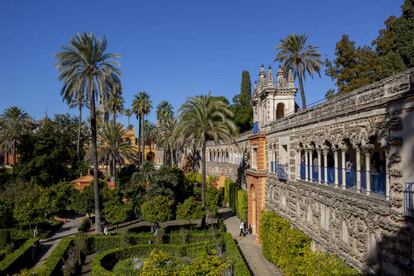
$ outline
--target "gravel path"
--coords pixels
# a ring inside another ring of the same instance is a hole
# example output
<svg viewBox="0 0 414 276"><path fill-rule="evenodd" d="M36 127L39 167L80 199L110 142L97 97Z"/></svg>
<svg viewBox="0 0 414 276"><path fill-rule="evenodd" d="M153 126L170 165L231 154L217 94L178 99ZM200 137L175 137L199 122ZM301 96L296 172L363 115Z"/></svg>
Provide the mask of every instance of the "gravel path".
<svg viewBox="0 0 414 276"><path fill-rule="evenodd" d="M276 267L265 259L261 252L261 247L255 243L255 236L251 235L247 235L246 237L239 237L240 227L239 229L240 220L236 217L231 209L227 208L220 210L219 212L224 219L224 223L227 229L227 232L231 233L243 255L249 266L254 275L261 276L268 276L274 275L279 276L283 275Z"/></svg>

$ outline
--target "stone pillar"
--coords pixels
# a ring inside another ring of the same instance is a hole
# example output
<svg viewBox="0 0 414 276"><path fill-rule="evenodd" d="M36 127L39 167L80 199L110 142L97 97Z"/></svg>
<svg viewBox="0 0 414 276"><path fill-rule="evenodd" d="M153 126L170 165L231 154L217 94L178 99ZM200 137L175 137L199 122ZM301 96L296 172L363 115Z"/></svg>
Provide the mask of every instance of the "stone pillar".
<svg viewBox="0 0 414 276"><path fill-rule="evenodd" d="M371 191L371 182L370 161L371 163L370 156L370 151L367 150L365 153L366 172L366 191L367 195L370 195Z"/></svg>
<svg viewBox="0 0 414 276"><path fill-rule="evenodd" d="M310 163L309 170L309 177L308 181L313 181L313 150L311 150L313 149L309 150L309 165Z"/></svg>
<svg viewBox="0 0 414 276"><path fill-rule="evenodd" d="M342 145L341 150L342 162L341 160L342 176L342 189L346 189L346 169L345 171L346 165L345 167L346 161L346 153L347 149L348 149L346 145Z"/></svg>
<svg viewBox="0 0 414 276"><path fill-rule="evenodd" d="M308 163L308 151L309 150L305 149L305 180L308 181L309 172Z"/></svg>
<svg viewBox="0 0 414 276"><path fill-rule="evenodd" d="M298 148L296 150L296 163L295 161L296 167L296 179L298 179L298 181L301 177L301 164L302 166L301 161L301 150L302 149Z"/></svg>
<svg viewBox="0 0 414 276"><path fill-rule="evenodd" d="M336 148L333 149L334 153L334 168L335 178L334 183L336 188L337 188L339 184L338 173L338 149Z"/></svg>
<svg viewBox="0 0 414 276"><path fill-rule="evenodd" d="M385 168L386 172L385 178L386 176L385 191L386 200L389 201L390 195L390 191L389 174L389 157L388 150L384 149L385 151L386 164Z"/></svg>
<svg viewBox="0 0 414 276"><path fill-rule="evenodd" d="M321 162L321 150L319 149L317 150L318 162L318 182L321 183L322 183L322 178L321 171L322 173Z"/></svg>
<svg viewBox="0 0 414 276"><path fill-rule="evenodd" d="M356 145L355 147L356 153L356 188L358 193L360 193L361 189L361 158L360 147Z"/></svg>
<svg viewBox="0 0 414 276"><path fill-rule="evenodd" d="M324 164L324 183L328 185L328 170L327 157L329 149L326 147L325 147L322 152L323 152Z"/></svg>

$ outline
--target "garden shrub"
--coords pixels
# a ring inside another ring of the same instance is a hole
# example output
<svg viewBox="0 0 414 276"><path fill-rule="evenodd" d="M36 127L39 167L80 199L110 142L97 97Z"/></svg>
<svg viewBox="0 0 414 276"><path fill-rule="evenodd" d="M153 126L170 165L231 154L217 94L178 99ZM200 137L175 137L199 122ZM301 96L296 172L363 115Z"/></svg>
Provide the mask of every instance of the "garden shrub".
<svg viewBox="0 0 414 276"><path fill-rule="evenodd" d="M311 239L298 229L291 227L290 223L285 219L273 212L263 212L261 219L260 235L262 243L262 250L264 257L280 268L285 275L359 275L356 271L345 264L342 260L335 256L324 253L313 253L311 250Z"/></svg>
<svg viewBox="0 0 414 276"><path fill-rule="evenodd" d="M245 276L252 275L241 254L237 246L230 233L223 233L223 242L224 240L226 254L229 258L231 262L233 271L233 274L239 276Z"/></svg>
<svg viewBox="0 0 414 276"><path fill-rule="evenodd" d="M245 220L247 219L248 205L248 196L246 191L241 188L240 188L236 190L237 201L236 202L236 213L239 219L241 220Z"/></svg>
<svg viewBox="0 0 414 276"><path fill-rule="evenodd" d="M175 204L172 200L166 196L159 195L152 198L141 205L141 213L145 221L150 222L163 222L168 220L172 218L171 207Z"/></svg>
<svg viewBox="0 0 414 276"><path fill-rule="evenodd" d="M83 232L88 232L88 231L90 228L92 224L91 220L89 218L85 218L87 219L84 219L78 229L78 231Z"/></svg>
<svg viewBox="0 0 414 276"><path fill-rule="evenodd" d="M34 251L37 247L38 238L32 238L28 240L21 246L16 250L9 255L4 258L0 263L0 275L12 274L16 273L30 264L34 256Z"/></svg>
<svg viewBox="0 0 414 276"><path fill-rule="evenodd" d="M188 220L191 225L191 220L196 220L201 218L203 213L202 211L201 204L195 201L194 197L189 197L182 203L178 204L176 212L176 217L177 219Z"/></svg>
<svg viewBox="0 0 414 276"><path fill-rule="evenodd" d="M9 245L11 241L10 230L8 229L0 229L0 248L3 249L7 247Z"/></svg>

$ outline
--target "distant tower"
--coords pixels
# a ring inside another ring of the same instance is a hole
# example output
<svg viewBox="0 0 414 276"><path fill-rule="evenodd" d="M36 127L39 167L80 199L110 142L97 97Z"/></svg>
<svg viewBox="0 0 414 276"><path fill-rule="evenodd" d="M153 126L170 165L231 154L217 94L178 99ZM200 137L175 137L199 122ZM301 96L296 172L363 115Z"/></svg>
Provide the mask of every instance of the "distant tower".
<svg viewBox="0 0 414 276"><path fill-rule="evenodd" d="M298 89L294 87L294 82L292 69L285 73L281 67L279 67L276 77L276 86L273 79L272 69L269 65L267 76L263 64L260 68L259 77L259 81L257 85L255 83L253 95L251 102L253 107L253 122L254 120L253 132L258 132L259 129L275 121L295 112L295 96Z"/></svg>

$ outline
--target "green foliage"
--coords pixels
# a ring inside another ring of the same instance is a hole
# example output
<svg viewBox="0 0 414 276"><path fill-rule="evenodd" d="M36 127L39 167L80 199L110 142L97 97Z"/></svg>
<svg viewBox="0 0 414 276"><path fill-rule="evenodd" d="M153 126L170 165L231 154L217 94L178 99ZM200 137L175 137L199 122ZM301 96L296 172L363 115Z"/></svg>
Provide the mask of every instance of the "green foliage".
<svg viewBox="0 0 414 276"><path fill-rule="evenodd" d="M244 132L250 130L251 130L253 117L253 112L250 101L251 99L251 85L250 76L248 71L243 71L242 76L240 94L233 97L233 104L231 108L234 114L234 121L240 132Z"/></svg>
<svg viewBox="0 0 414 276"><path fill-rule="evenodd" d="M12 226L13 220L13 204L8 200L1 200L0 198L0 229L3 228L7 228ZM1 244L1 240L0 243L0 248L2 248Z"/></svg>
<svg viewBox="0 0 414 276"><path fill-rule="evenodd" d="M247 276L251 275L251 274L248 267L244 261L242 256L237 246L230 233L223 233L223 239L225 247L226 254L230 260L232 265L233 273L234 275L241 276Z"/></svg>
<svg viewBox="0 0 414 276"><path fill-rule="evenodd" d="M11 268L11 267L16 265L19 266L24 266L24 264L27 264L26 259L28 254L31 254L31 251L33 247L34 247L38 240L38 238L32 238L28 240L23 244L23 245L13 252L0 262L0 274L7 274Z"/></svg>
<svg viewBox="0 0 414 276"><path fill-rule="evenodd" d="M178 275L188 276L199 275L205 275L218 276L223 275L225 270L229 269L230 262L226 259L221 258L217 256L215 251L210 252L202 251L193 261L190 265L186 265L179 271ZM234 275L239 275L238 273Z"/></svg>
<svg viewBox="0 0 414 276"><path fill-rule="evenodd" d="M177 219L190 220L188 221L199 219L202 217L202 210L201 205L194 200L194 197L188 197L183 203L179 204L178 204L176 212L176 217Z"/></svg>
<svg viewBox="0 0 414 276"><path fill-rule="evenodd" d="M221 194L219 190L215 188L210 184L207 185L206 198L206 207L208 211L212 214L216 214L218 212L218 208L221 204Z"/></svg>
<svg viewBox="0 0 414 276"><path fill-rule="evenodd" d="M127 220L130 218L132 210L131 206L127 204L115 204L109 206L105 208L105 218L109 223L114 224L118 224L123 222Z"/></svg>
<svg viewBox="0 0 414 276"><path fill-rule="evenodd" d="M33 225L44 220L43 211L40 207L39 202L39 198L41 194L41 190L38 186L30 184L25 184L21 183L23 184L18 184L19 188L15 190L16 196L13 200L14 204L13 215L14 219L19 223L23 225Z"/></svg>
<svg viewBox="0 0 414 276"><path fill-rule="evenodd" d="M70 183L63 182L49 187L43 190L39 198L39 209L43 210L49 214L58 214L61 212L68 211L75 193L79 193L73 187Z"/></svg>
<svg viewBox="0 0 414 276"><path fill-rule="evenodd" d="M248 195L246 191L241 188L240 188L236 190L236 199L237 197L236 206L236 213L239 219L241 220L245 220L247 219L248 203Z"/></svg>
<svg viewBox="0 0 414 276"><path fill-rule="evenodd" d="M229 179L226 179L225 184L224 193L224 197L225 203L229 205L236 213L236 214L240 220L244 220L247 219L248 199L248 197L247 192L240 187L236 185L237 184Z"/></svg>
<svg viewBox="0 0 414 276"><path fill-rule="evenodd" d="M148 276L159 275L163 276L172 275L176 269L177 264L171 255L166 252L162 251L163 250L153 249L146 257L143 265L140 271L140 276Z"/></svg>
<svg viewBox="0 0 414 276"><path fill-rule="evenodd" d="M159 195L152 198L145 202L141 206L141 214L146 222L163 222L168 220L172 218L172 214L171 209L174 203L170 198L166 196Z"/></svg>
<svg viewBox="0 0 414 276"><path fill-rule="evenodd" d="M5 249L10 243L11 242L10 229L0 229L0 249Z"/></svg>
<svg viewBox="0 0 414 276"><path fill-rule="evenodd" d="M312 253L310 248L311 244L311 239L298 229L291 227L288 221L273 212L263 212L261 219L260 235L262 242L262 251L264 256L282 270L285 275L358 275L358 273L347 265L336 256L320 253Z"/></svg>
<svg viewBox="0 0 414 276"><path fill-rule="evenodd" d="M79 173L78 168L83 165L78 160L76 152L78 121L77 119L68 115L59 114L55 116L54 120L44 119L41 123L37 131L26 136L22 145L22 149L21 160L17 169L17 173L20 179L24 181L32 181L43 186L49 186L52 184L75 178ZM82 133L82 141L86 140L86 134L84 130Z"/></svg>
<svg viewBox="0 0 414 276"><path fill-rule="evenodd" d="M83 220L78 229L78 231L83 232L88 232L88 231L90 228L92 224L92 223L91 219L87 218Z"/></svg>

